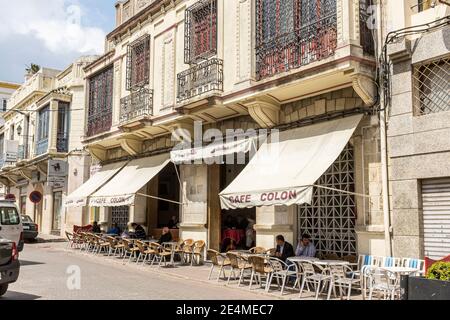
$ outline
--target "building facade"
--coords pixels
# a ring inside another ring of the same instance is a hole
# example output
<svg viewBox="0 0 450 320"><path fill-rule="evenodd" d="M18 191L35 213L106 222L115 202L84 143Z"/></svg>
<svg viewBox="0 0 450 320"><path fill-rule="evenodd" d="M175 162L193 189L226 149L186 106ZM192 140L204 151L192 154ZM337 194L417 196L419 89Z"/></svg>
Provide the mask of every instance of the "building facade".
<svg viewBox="0 0 450 320"><path fill-rule="evenodd" d="M86 120L83 143L92 156L98 173L65 204L75 209L92 212L106 229L114 222L127 229L129 222L141 223L152 234L157 234L173 217L180 222L179 238L205 240L210 248L218 249L223 245L225 218L253 220L257 246L274 247L276 235L281 234L295 244L300 234L309 232L321 253L334 253L342 256L360 253L385 254L385 248L379 119L374 107L378 96L375 83L374 32L368 25L370 1L322 0L313 1L297 0L284 1L244 0L158 1L131 0L118 2L116 6L117 27L107 36L105 54L84 68L87 80ZM175 164L167 162L175 145L196 135L202 137L211 129L224 135L227 131L270 130L307 132L338 123L350 117L358 119L342 147L316 183L319 187L310 190L311 204L283 206L279 205L239 208L224 211L220 194L246 171L246 167L252 160L246 159L243 164ZM196 123L202 126L199 133Z"/></svg>
<svg viewBox="0 0 450 320"><path fill-rule="evenodd" d="M82 214L65 209L62 202L66 196L89 178L90 156L83 150L80 138L83 134L84 128L85 83L83 67L92 61L97 57L81 57L63 71L44 68L27 78L24 84L12 94L8 111L4 114L5 122L0 131L2 162L0 177L9 194L14 194L21 212L31 217L38 224L40 233L62 235L66 229L71 229L74 224L80 225L84 223Z"/></svg>
<svg viewBox="0 0 450 320"><path fill-rule="evenodd" d="M399 32L391 34L391 40L387 47L387 57L392 65L390 77L391 89L387 103L389 116L388 121L389 170L391 196L391 214L393 238L393 254L399 256L422 257L427 256L435 259L439 259L449 254L450 250L450 86L450 50L449 41L450 28L449 21L450 5L437 1L419 1L413 6L411 1L396 1L389 4L390 19L393 32L408 27L409 35ZM425 28L416 26L428 24Z"/></svg>

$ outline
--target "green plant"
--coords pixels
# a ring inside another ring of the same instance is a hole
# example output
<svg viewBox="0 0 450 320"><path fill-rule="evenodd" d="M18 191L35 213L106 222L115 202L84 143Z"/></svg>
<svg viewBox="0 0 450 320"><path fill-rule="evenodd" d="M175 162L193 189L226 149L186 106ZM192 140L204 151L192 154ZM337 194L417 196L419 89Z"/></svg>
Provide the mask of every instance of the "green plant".
<svg viewBox="0 0 450 320"><path fill-rule="evenodd" d="M445 281L450 281L450 262L437 262L432 265L429 269L427 274L427 278L430 279L440 280Z"/></svg>

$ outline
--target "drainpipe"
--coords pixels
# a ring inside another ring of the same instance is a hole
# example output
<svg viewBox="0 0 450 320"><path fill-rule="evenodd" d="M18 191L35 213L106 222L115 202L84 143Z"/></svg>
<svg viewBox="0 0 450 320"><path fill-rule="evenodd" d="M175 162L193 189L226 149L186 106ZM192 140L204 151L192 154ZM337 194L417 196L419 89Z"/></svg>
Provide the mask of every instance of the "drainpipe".
<svg viewBox="0 0 450 320"><path fill-rule="evenodd" d="M380 131L381 153L382 187L383 207L384 223L385 245L386 256L388 257L392 256L391 230L390 211L389 192L388 169L387 148L386 111L384 108L380 112ZM384 97L382 97L382 103L382 107L384 104Z"/></svg>
<svg viewBox="0 0 450 320"><path fill-rule="evenodd" d="M385 248L385 253L387 257L393 256L392 255L391 226L390 212L389 189L388 162L387 132L387 121L386 116L387 114L385 96L385 85L382 81L380 96L380 104L381 108L380 115L380 132L381 154L382 188L384 226ZM378 26L379 34L377 43L379 48L383 48L380 53L387 48L385 47L383 42L384 30L384 15L385 11L384 9L386 4L382 1L380 1L377 14L379 23ZM381 70L384 72L390 72L390 70ZM385 50L384 55L388 54Z"/></svg>

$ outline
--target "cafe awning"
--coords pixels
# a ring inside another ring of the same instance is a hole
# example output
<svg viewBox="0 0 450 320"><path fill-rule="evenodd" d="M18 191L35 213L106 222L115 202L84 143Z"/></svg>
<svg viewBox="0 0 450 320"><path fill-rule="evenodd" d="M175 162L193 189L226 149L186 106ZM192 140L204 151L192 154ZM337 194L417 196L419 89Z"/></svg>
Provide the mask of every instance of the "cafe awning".
<svg viewBox="0 0 450 320"><path fill-rule="evenodd" d="M126 164L128 162L121 162L104 166L100 171L95 174L86 182L67 197L65 201L65 207L79 207L86 206L88 198L89 197L98 190L117 174Z"/></svg>
<svg viewBox="0 0 450 320"><path fill-rule="evenodd" d="M313 188L316 182L336 160L344 149L362 119L362 115L357 115L290 130L279 133L279 136L273 135L262 146L243 171L220 195L222 209L232 209L282 205L287 206L297 204L311 203Z"/></svg>
<svg viewBox="0 0 450 320"><path fill-rule="evenodd" d="M134 160L127 164L124 169L120 171L117 175L89 198L89 205L93 207L112 207L133 205L135 200L136 195L144 186L164 169L170 161L168 154L162 154L156 156Z"/></svg>

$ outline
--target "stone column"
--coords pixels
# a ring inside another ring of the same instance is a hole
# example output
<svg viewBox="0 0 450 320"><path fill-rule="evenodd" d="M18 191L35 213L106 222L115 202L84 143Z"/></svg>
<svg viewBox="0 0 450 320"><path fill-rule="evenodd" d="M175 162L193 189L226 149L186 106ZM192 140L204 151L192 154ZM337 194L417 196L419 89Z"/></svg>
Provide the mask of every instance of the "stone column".
<svg viewBox="0 0 450 320"><path fill-rule="evenodd" d="M267 248L274 248L276 245L276 235L283 235L288 242L295 246L297 241L294 238L294 224L297 223L294 219L295 215L296 206L287 207L283 206L278 207L273 206L269 207L256 208L256 225L253 227L256 231L256 245Z"/></svg>
<svg viewBox="0 0 450 320"><path fill-rule="evenodd" d="M207 193L208 179L208 166L204 164L200 165L181 165L180 168L181 182L182 182L180 199L182 199L182 215L180 229L180 235L182 239L190 239L207 241L208 235L207 225L208 207L208 197Z"/></svg>

